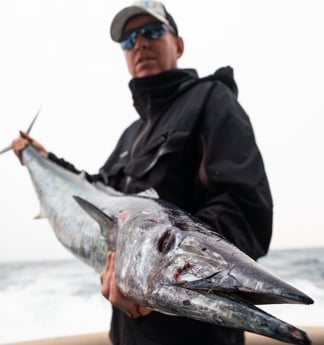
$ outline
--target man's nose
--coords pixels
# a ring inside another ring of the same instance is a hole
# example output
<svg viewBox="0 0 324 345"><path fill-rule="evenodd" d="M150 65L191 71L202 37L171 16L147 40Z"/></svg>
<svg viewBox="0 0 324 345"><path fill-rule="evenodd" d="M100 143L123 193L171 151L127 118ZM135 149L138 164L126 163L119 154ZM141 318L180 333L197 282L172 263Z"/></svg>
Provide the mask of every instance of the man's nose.
<svg viewBox="0 0 324 345"><path fill-rule="evenodd" d="M144 48L148 48L149 46L149 39L146 38L139 33L138 32L135 43L135 47L133 48L137 49Z"/></svg>

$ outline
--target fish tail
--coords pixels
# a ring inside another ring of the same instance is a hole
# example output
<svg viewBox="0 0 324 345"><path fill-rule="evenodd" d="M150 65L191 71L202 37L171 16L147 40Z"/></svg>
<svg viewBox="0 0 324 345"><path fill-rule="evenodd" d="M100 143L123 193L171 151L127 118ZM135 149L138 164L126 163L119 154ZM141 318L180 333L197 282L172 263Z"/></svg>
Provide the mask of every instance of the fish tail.
<svg viewBox="0 0 324 345"><path fill-rule="evenodd" d="M41 108L41 106L38 111L34 117L31 123L27 129L26 132L28 135L31 131L31 130L33 127L39 114L40 114ZM7 146L1 150L0 151L0 155L11 150L12 149L12 145L11 144Z"/></svg>

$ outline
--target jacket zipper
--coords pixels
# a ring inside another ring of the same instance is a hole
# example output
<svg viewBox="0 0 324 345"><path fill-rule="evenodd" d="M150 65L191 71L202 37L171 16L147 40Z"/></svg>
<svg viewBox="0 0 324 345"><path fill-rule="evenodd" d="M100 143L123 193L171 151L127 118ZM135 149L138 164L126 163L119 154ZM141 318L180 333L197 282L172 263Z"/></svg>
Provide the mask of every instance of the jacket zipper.
<svg viewBox="0 0 324 345"><path fill-rule="evenodd" d="M133 158L135 151L138 145L143 138L145 133L147 132L151 124L150 107L150 101L148 107L146 108L141 99L141 103L144 110L145 108L146 118L147 122L144 128L139 134L136 138L132 146L130 156L131 160Z"/></svg>
<svg viewBox="0 0 324 345"><path fill-rule="evenodd" d="M210 183L205 169L206 153L206 144L204 139L202 135L200 135L200 137L202 145L202 156L199 168L199 177L202 183L207 189L207 190L211 192L215 192L215 190L214 186Z"/></svg>
<svg viewBox="0 0 324 345"><path fill-rule="evenodd" d="M136 149L143 138L145 134L149 129L151 125L150 106L150 102L147 108L145 107L144 106L143 102L141 101L142 106L145 111L147 121L145 126L141 132L139 133L134 142L131 148L130 153L130 160L133 159L135 152ZM127 176L124 181L124 186L123 190L125 193L129 192L129 187L132 181L132 177L131 176Z"/></svg>

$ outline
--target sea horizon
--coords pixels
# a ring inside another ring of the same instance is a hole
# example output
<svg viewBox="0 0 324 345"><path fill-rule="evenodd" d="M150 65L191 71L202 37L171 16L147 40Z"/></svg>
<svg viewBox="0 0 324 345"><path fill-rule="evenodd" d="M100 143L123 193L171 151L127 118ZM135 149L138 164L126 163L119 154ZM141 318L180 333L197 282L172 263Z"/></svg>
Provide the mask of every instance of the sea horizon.
<svg viewBox="0 0 324 345"><path fill-rule="evenodd" d="M0 256L0 263L4 263L35 262L58 261L64 261L75 260L80 261L72 254L68 252L61 256L48 257L46 256L40 256L36 258L34 257L26 257L20 258L22 257L1 258ZM274 247L271 247L265 256L261 257L256 261L262 260L273 252L278 251L282 251L307 250L317 250L324 249L324 245L320 245L316 246L317 245L302 246L298 245L294 246L280 246L278 245Z"/></svg>

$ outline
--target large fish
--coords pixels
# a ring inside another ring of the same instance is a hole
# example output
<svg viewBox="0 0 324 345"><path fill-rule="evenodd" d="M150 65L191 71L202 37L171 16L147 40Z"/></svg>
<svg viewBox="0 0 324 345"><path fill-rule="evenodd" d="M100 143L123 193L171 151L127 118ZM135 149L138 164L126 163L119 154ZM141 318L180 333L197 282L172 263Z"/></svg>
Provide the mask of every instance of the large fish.
<svg viewBox="0 0 324 345"><path fill-rule="evenodd" d="M40 155L32 145L28 145L22 153L23 161L29 172L41 204L41 214L48 219L58 239L64 246L81 260L99 272L104 268L108 250L116 251L116 281L123 294L139 304L164 313L196 319L226 327L236 328L263 335L293 344L311 344L305 332L257 308L256 304L296 303L307 304L313 303L311 298L267 271L237 248L200 221L179 209L157 198L152 191L138 195L126 195L116 191L100 183L90 184L82 173L78 175L67 170Z"/></svg>

